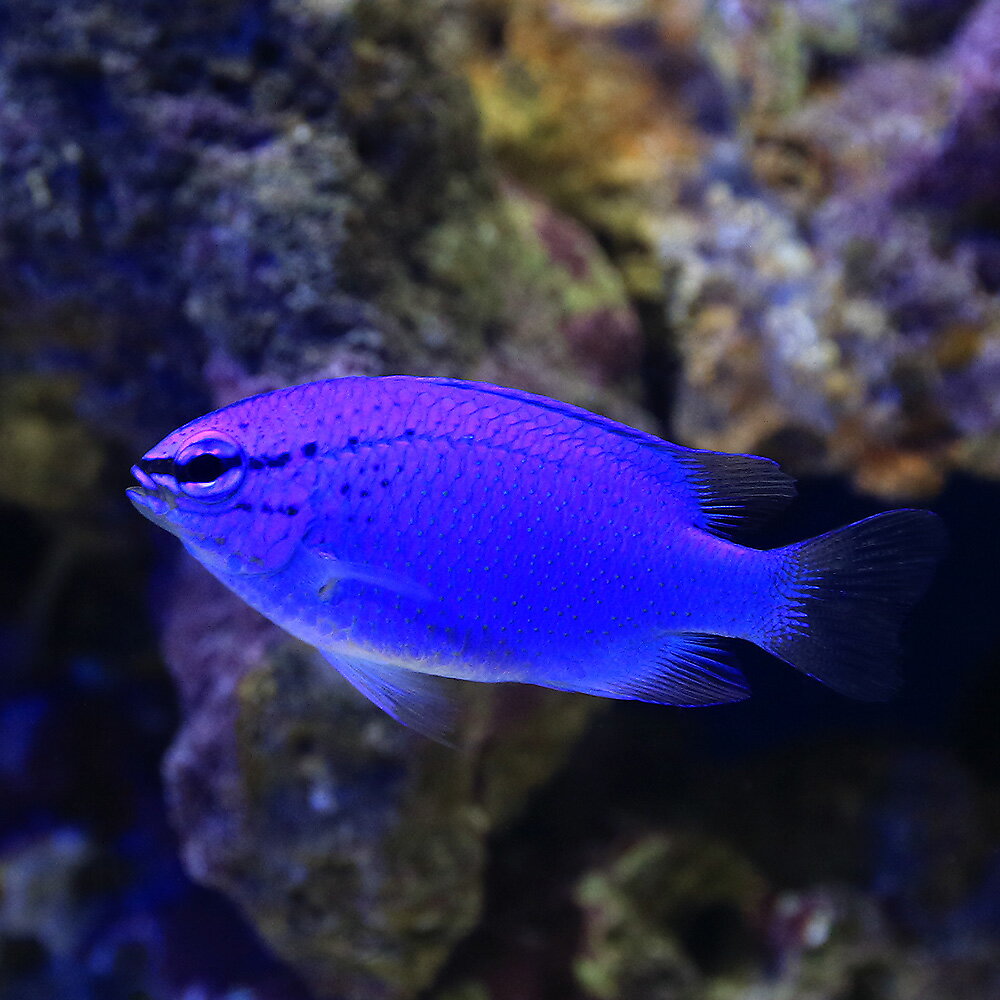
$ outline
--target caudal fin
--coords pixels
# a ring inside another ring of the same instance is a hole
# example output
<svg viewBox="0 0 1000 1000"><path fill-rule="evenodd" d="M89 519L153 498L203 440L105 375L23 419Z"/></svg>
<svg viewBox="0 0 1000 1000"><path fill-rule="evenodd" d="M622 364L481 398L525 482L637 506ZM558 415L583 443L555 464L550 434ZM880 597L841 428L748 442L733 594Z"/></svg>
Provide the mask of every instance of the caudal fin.
<svg viewBox="0 0 1000 1000"><path fill-rule="evenodd" d="M782 557L778 585L786 597L761 645L793 666L846 695L865 700L888 698L898 688L898 634L904 617L929 584L935 566L944 549L945 532L939 519L930 511L903 509L880 514L818 537L774 552Z"/></svg>

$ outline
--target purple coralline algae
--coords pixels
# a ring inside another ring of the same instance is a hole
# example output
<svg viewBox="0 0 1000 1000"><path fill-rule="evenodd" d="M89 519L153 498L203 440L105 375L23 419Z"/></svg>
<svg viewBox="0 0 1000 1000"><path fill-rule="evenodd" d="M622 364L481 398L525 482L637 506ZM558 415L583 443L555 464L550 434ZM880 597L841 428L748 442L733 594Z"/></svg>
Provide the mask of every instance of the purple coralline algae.
<svg viewBox="0 0 1000 1000"><path fill-rule="evenodd" d="M64 4L33 0L0 11L0 295L5 353L0 375L3 461L0 498L38 516L57 559L29 608L38 623L58 614L75 561L135 540L110 503L124 457L207 404L310 377L403 370L461 374L491 362L532 369L543 388L556 379L564 393L595 406L636 371L638 332L621 284L594 242L565 222L583 265L555 268L557 218L536 225L528 200L503 190L480 146L471 95L455 72L450 5L235 2L134 5L84 0ZM540 706L496 735L486 704L480 707L479 750L470 758L431 759L326 688L324 670L292 653L272 653L273 636L250 615L228 627L226 594L206 594L203 605L182 605L204 635L168 625L167 658L180 686L185 719L164 773L189 873L235 897L271 944L324 996L341 986L359 996L406 996L427 983L478 912L486 835L557 765L589 709L568 706L553 716ZM594 342L593 326L604 317L618 325L615 351ZM597 364L574 375L575 358L592 354ZM524 349L499 352L508 334Z"/></svg>
<svg viewBox="0 0 1000 1000"><path fill-rule="evenodd" d="M690 208L663 216L659 244L670 278L668 307L684 363L677 420L685 438L702 446L771 451L800 471L849 471L858 487L888 496L926 495L939 490L949 469L995 473L997 412L989 387L993 384L1000 313L987 271L992 240L959 224L953 200L937 198L928 181L971 115L982 114L984 84L973 84L992 46L989 3L935 56L924 61L888 50L856 68L847 67L837 89L804 80L801 93L777 110L766 100L745 115L745 147L719 144L717 155L706 161ZM772 20L747 18L747 30L766 31ZM974 199L977 181L953 185ZM971 162L981 164L989 157L972 153Z"/></svg>

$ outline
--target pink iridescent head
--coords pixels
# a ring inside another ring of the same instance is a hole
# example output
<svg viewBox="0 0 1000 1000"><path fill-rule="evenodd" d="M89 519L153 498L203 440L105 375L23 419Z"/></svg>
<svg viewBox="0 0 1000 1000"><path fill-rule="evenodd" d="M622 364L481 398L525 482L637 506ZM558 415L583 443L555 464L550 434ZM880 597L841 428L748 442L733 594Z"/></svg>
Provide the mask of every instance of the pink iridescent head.
<svg viewBox="0 0 1000 1000"><path fill-rule="evenodd" d="M178 536L195 556L213 571L229 574L270 572L283 568L312 521L312 499L317 479L318 446L315 425L298 417L294 389L248 398L195 420L166 436L131 468L138 485L126 491L134 507L153 522Z"/></svg>

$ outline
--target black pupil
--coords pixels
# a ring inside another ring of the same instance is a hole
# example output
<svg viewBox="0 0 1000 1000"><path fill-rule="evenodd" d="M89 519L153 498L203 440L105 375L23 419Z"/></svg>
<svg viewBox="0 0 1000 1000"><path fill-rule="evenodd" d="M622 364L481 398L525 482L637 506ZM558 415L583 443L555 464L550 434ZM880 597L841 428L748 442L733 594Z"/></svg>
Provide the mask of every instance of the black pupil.
<svg viewBox="0 0 1000 1000"><path fill-rule="evenodd" d="M213 453L207 452L197 455L184 463L176 465L175 474L177 482L207 484L214 482L226 471L239 465L239 456L232 456L225 459Z"/></svg>

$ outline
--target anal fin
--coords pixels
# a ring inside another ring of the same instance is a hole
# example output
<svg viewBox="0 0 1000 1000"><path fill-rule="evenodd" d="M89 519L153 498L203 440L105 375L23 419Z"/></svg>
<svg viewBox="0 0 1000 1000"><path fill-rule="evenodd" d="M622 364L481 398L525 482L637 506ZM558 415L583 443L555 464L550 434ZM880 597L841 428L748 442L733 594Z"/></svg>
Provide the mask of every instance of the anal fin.
<svg viewBox="0 0 1000 1000"><path fill-rule="evenodd" d="M691 633L672 633L659 638L658 645L652 644L649 652L654 654L632 669L616 673L595 683L589 679L586 687L580 689L590 693L620 699L631 699L662 704L691 707L734 702L746 699L750 693L742 672L728 661L728 641L716 636Z"/></svg>
<svg viewBox="0 0 1000 1000"><path fill-rule="evenodd" d="M454 745L449 738L453 733L457 719L456 707L449 691L449 680L401 667L344 655L331 650L321 650L324 657L351 685L394 719L436 741L450 746Z"/></svg>

